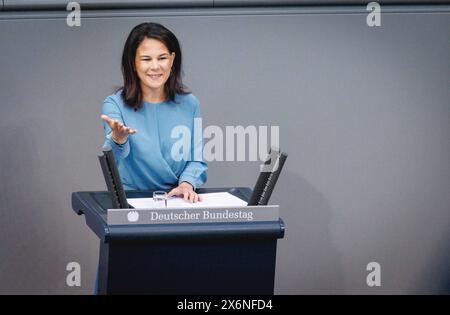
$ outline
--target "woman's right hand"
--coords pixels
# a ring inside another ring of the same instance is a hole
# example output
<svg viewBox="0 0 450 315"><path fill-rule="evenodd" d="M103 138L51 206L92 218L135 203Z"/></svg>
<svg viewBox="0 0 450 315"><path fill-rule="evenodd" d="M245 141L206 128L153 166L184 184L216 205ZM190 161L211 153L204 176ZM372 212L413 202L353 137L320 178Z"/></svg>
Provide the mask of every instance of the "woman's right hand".
<svg viewBox="0 0 450 315"><path fill-rule="evenodd" d="M128 136L136 133L138 131L136 130L131 128L123 125L123 124L116 120L112 119L106 115L101 115L101 119L105 121L108 124L112 131L112 140L118 144L122 144L126 143Z"/></svg>

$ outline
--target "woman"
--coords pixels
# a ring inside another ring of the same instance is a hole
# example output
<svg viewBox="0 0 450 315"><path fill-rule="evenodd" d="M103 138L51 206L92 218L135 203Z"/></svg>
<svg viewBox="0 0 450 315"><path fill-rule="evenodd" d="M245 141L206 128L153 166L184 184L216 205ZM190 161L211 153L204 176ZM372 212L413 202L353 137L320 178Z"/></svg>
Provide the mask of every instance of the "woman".
<svg viewBox="0 0 450 315"><path fill-rule="evenodd" d="M202 139L194 139L194 118L200 118L199 102L196 97L185 90L181 80L182 56L179 43L175 35L162 25L154 23L142 23L132 30L125 43L122 59L123 87L115 93L106 98L102 107L102 117L106 137L105 146L109 146L113 149L122 181L126 189L157 190L170 190L168 196L182 196L186 201L195 202L202 200L195 190L207 181L207 164L193 151L202 150ZM186 126L190 131L188 154L174 150L174 144L181 140L172 132L181 126Z"/></svg>

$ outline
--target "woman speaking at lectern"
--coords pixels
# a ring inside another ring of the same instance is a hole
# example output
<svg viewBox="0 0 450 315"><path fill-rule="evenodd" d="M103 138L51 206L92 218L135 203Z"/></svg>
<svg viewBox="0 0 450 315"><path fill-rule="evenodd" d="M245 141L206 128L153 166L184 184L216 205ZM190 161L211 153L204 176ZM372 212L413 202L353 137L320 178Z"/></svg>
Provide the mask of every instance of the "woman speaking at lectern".
<svg viewBox="0 0 450 315"><path fill-rule="evenodd" d="M194 138L194 119L200 117L199 102L195 96L185 90L181 80L182 56L179 43L175 35L162 25L154 23L142 23L133 28L125 43L122 59L123 87L105 99L102 108L102 119L106 137L105 146L110 146L114 152L124 189L155 190L170 190L168 196L178 195L191 202L201 201L194 190L207 181L207 165L203 160L202 154L193 154L202 150L202 137ZM172 137L173 129L185 125L190 131L190 150L188 154L173 150L173 145L180 139Z"/></svg>

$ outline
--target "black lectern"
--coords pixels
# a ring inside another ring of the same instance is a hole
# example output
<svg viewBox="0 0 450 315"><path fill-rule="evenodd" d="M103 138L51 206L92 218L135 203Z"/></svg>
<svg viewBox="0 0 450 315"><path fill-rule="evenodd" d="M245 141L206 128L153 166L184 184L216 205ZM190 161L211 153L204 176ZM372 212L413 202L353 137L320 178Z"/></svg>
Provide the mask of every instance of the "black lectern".
<svg viewBox="0 0 450 315"><path fill-rule="evenodd" d="M274 221L222 223L135 225L122 225L108 226L107 221L107 209L112 208L111 195L106 192L76 192L72 194L72 208L79 215L84 214L86 223L100 239L99 278L99 294L178 294L182 295L209 294L273 294L274 285L277 239L284 237L284 224L282 220ZM227 191L244 200L248 200L251 194L251 188L212 188L198 189L198 193ZM127 198L152 197L152 191L126 191Z"/></svg>

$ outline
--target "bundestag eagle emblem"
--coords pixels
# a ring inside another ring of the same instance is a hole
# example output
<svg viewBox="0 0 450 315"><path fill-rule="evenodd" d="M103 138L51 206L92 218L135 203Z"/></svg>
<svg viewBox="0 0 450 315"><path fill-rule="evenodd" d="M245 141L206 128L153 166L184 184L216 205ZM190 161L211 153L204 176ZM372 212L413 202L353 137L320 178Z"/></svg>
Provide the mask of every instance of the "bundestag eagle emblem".
<svg viewBox="0 0 450 315"><path fill-rule="evenodd" d="M129 222L137 222L139 219L139 213L136 211L131 211L127 214L127 218Z"/></svg>

